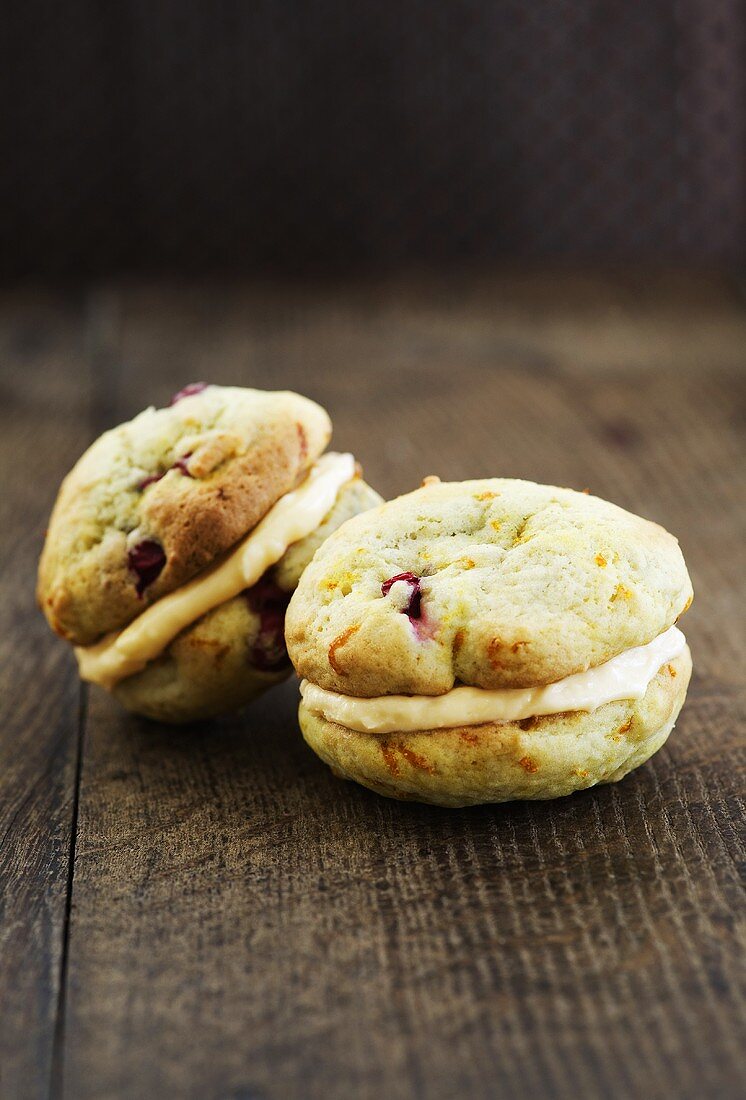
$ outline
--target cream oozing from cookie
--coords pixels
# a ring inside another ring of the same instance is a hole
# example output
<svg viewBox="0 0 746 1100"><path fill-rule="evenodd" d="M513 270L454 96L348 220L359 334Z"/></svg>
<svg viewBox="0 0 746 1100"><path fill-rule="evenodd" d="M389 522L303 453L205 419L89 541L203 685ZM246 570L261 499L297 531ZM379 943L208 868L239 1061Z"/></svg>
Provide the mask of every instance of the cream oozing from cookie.
<svg viewBox="0 0 746 1100"><path fill-rule="evenodd" d="M271 566L277 563L291 545L311 534L321 523L332 507L342 487L355 476L355 462L352 455L329 453L319 458L302 484L281 497L257 525L224 559L178 589L156 601L123 630L109 635L96 644L75 649L81 677L110 689L121 680L143 669L147 663L160 655L179 633L207 613L256 583Z"/></svg>
<svg viewBox="0 0 746 1100"><path fill-rule="evenodd" d="M641 698L663 665L679 656L686 646L685 636L677 627L673 626L649 643L627 650L601 665L551 684L532 688L492 690L460 685L439 696L415 696L393 695L370 698L358 698L327 690L303 680L301 689L304 705L311 712L354 731L381 734L474 725L487 722L507 722L572 711L593 711L612 701Z"/></svg>

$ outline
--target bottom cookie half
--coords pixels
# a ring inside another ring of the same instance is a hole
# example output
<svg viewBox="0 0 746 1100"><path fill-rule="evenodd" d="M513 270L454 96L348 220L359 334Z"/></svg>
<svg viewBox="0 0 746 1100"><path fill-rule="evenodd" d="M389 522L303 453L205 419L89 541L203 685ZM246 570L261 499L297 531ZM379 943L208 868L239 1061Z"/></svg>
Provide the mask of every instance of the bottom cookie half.
<svg viewBox="0 0 746 1100"><path fill-rule="evenodd" d="M305 740L338 776L355 781L385 796L451 807L524 799L550 799L598 784L618 781L651 757L664 744L683 705L692 669L690 653L688 648L658 671L641 699L609 703L590 713L578 711L501 724L497 723L381 735L355 732L309 712L302 702L298 716Z"/></svg>

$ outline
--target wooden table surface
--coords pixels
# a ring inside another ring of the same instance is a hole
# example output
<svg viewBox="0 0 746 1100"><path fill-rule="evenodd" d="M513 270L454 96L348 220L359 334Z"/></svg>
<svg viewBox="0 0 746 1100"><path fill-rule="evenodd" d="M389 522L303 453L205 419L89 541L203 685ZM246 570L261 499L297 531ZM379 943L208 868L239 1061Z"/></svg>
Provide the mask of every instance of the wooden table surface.
<svg viewBox="0 0 746 1100"><path fill-rule="evenodd" d="M0 1094L4 1097L130 1098L460 1097L719 1098L743 1095L743 903L737 867L743 856L743 764L744 392L746 309L738 287L720 275L524 273L454 279L412 278L349 285L110 285L60 292L18 289L0 294L1 624L0 633ZM172 730L127 716L101 691L80 692L70 651L49 633L32 600L35 565L48 513L61 476L98 433L194 379L302 390L325 404L335 420L335 446L356 451L370 481L387 496L412 489L430 472L451 479L504 474L586 488L661 522L680 537L697 594L685 626L696 662L690 697L668 746L627 780L557 801L448 811L386 800L335 779L305 746L296 727L297 685L289 681L243 714L198 727Z"/></svg>

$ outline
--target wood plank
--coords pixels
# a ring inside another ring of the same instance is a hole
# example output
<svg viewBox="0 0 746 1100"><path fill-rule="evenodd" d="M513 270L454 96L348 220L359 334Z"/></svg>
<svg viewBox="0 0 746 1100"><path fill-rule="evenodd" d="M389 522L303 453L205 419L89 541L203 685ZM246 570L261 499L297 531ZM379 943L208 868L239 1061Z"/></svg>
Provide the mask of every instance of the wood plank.
<svg viewBox="0 0 746 1100"><path fill-rule="evenodd" d="M79 296L45 296L6 292L0 298L0 468L3 478L0 499L0 877L0 1096L18 1098L45 1096L50 1085L63 960L78 737L79 687L70 652L53 641L34 603L35 570L48 515L61 475L89 442L89 380L82 340L82 301Z"/></svg>
<svg viewBox="0 0 746 1100"><path fill-rule="evenodd" d="M738 973L739 861L742 857L742 647L743 544L736 505L744 474L743 431L734 404L743 397L744 312L730 286L719 281L519 278L448 286L422 282L350 288L135 288L111 294L122 328L110 331L111 359L122 363L110 412L126 416L195 378L302 389L326 402L337 423L336 446L354 448L372 482L388 494L412 488L426 472L452 478L500 473L589 488L664 522L681 537L698 595L686 622L697 665L691 696L668 748L624 783L552 803L449 811L392 803L334 779L300 741L295 721L296 688L286 684L241 716L178 732L126 717L102 693L92 693L86 734L71 925L64 1092L74 1098L168 1094L187 1097L495 1096L730 1097L738 1091L744 992Z"/></svg>

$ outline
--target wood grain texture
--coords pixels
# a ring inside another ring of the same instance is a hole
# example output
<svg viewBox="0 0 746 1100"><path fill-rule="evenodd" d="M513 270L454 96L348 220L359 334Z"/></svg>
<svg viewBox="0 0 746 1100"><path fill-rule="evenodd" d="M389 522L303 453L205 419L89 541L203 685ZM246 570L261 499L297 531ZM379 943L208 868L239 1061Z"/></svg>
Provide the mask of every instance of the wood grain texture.
<svg viewBox="0 0 746 1100"><path fill-rule="evenodd" d="M50 1084L59 1004L75 798L75 775L78 746L79 689L73 661L63 647L52 645L34 603L35 571L47 518L62 472L87 440L90 382L86 369L82 299L78 297L44 297L5 293L0 298L0 533L0 927L0 1095L16 1098L44 1096Z"/></svg>
<svg viewBox="0 0 746 1100"><path fill-rule="evenodd" d="M141 286L101 288L89 309L88 337L99 366L89 422L113 423L195 379L300 389L327 405L335 422L335 446L354 449L372 483L387 495L409 490L428 472L449 479L499 474L586 487L663 523L680 536L698 594L685 623L696 663L690 698L667 748L625 782L555 802L451 811L394 803L334 779L301 742L295 720L297 687L287 683L245 713L197 728L172 730L125 716L104 693L91 692L82 758L60 1069L64 1097L273 1097L359 1096L736 1097L743 1073L744 995L739 949L743 930L743 764L744 388L746 314L733 286L720 278L526 275L440 283L423 279L354 286ZM51 641L34 644L45 659L45 698L66 690L56 720L74 724L75 697L63 652ZM32 822L14 838L15 850L48 840L53 827ZM26 713L15 737L36 738L47 724ZM49 881L46 866L26 875L30 891ZM48 751L38 748L23 767L39 774ZM30 1004L26 992L12 1005L15 1022ZM0 736L0 752L14 751L7 726ZM77 385L72 355L60 375ZM44 438L42 453L68 445Z"/></svg>

